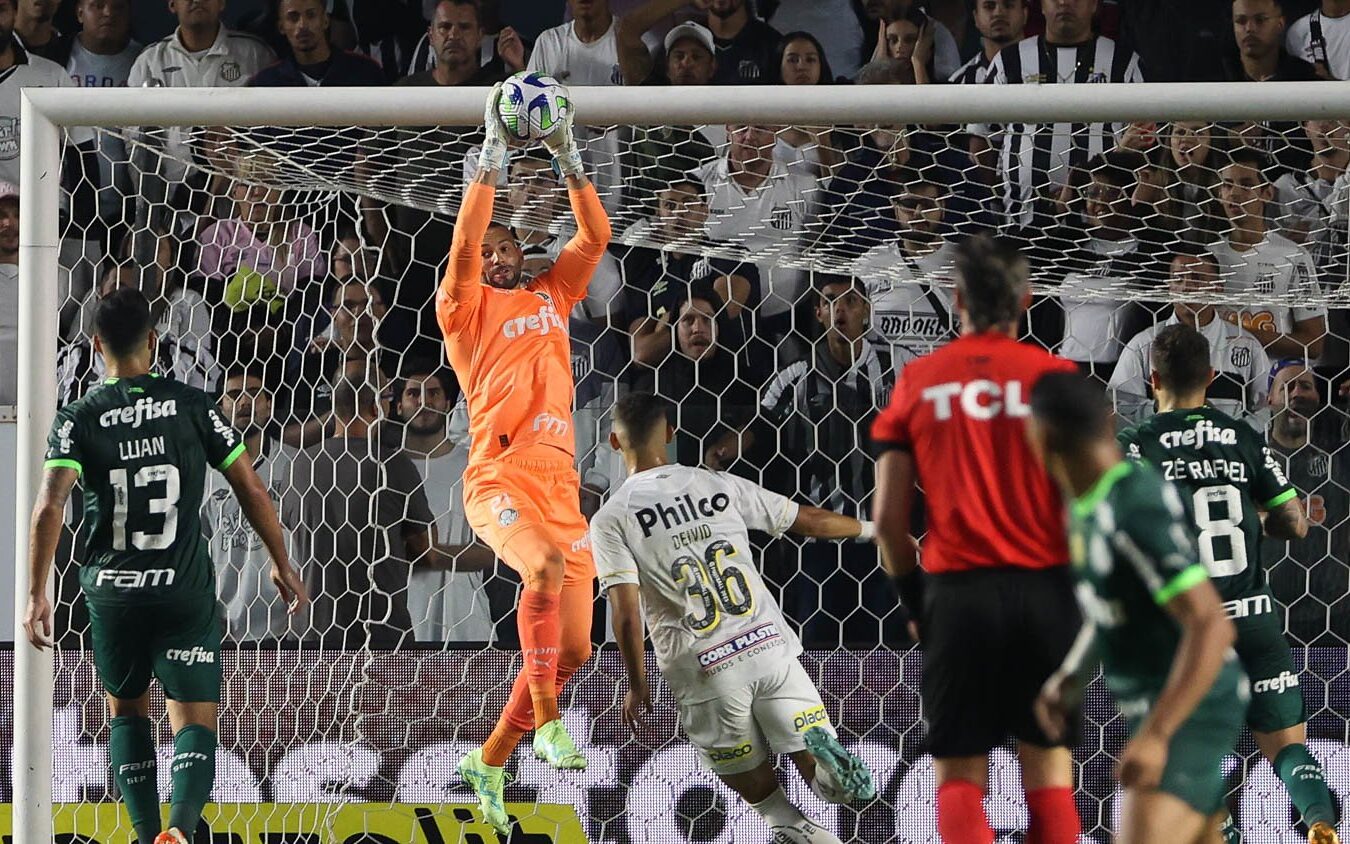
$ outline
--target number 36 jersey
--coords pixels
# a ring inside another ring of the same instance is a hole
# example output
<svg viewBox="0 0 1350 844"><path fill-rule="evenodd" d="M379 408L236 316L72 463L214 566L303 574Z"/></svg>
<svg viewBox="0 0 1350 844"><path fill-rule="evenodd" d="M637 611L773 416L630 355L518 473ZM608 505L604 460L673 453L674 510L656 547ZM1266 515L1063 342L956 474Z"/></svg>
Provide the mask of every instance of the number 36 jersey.
<svg viewBox="0 0 1350 844"><path fill-rule="evenodd" d="M778 537L797 520L798 504L733 475L669 464L633 474L591 519L592 548L602 589L621 583L638 584L643 613L663 677L681 704L713 700L777 669L801 653L801 645L762 580L751 555L748 531L756 529Z"/></svg>
<svg viewBox="0 0 1350 844"><path fill-rule="evenodd" d="M1182 493L1183 502L1195 524L1198 553L1222 598L1230 602L1266 585L1260 558L1262 527L1259 511L1271 509L1298 495L1259 435L1248 425L1208 406L1160 413L1118 436L1128 458L1151 464Z"/></svg>
<svg viewBox="0 0 1350 844"><path fill-rule="evenodd" d="M241 436L222 419L209 397L200 390L152 375L110 380L58 412L49 435L45 467L74 469L82 474L86 552L79 579L89 601L102 605L153 604L201 596L215 597L215 573L201 529L200 510L208 466L223 471L246 452Z"/></svg>

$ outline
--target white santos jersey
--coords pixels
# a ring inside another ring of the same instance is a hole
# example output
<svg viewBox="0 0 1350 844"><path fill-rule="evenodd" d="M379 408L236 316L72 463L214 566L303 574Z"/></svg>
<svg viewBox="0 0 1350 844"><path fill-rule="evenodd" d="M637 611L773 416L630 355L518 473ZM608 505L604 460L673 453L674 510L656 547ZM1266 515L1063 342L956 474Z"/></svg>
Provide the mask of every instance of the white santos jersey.
<svg viewBox="0 0 1350 844"><path fill-rule="evenodd" d="M798 504L734 475L678 465L667 465L632 474L591 519L591 540L598 576L603 590L624 582L639 585L643 613L663 677L681 704L713 700L775 670L801 653L801 646L763 582L751 553L748 530L761 530L777 537L796 521Z"/></svg>
<svg viewBox="0 0 1350 844"><path fill-rule="evenodd" d="M1257 304L1239 309L1255 326L1285 334L1291 333L1295 322L1326 316L1326 307L1315 303L1321 292L1316 271L1308 252L1302 247L1274 232L1268 232L1263 240L1243 251L1237 251L1227 239L1214 243L1210 248L1218 260L1226 293L1255 296L1257 302L1265 296L1288 297L1305 304L1292 306L1269 304Z"/></svg>
<svg viewBox="0 0 1350 844"><path fill-rule="evenodd" d="M953 289L954 244L945 240L935 250L925 255L912 256L897 242L877 245L855 261L854 273L864 279L870 301L874 330L895 349L903 348L920 355L928 354L956 336L956 322Z"/></svg>

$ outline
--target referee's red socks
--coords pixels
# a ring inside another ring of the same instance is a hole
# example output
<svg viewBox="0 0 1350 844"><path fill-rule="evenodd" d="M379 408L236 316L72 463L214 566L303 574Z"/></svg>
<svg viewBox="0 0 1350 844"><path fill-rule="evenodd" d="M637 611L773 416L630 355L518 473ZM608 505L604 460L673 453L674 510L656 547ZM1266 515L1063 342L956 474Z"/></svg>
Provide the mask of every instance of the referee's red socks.
<svg viewBox="0 0 1350 844"><path fill-rule="evenodd" d="M1028 833L1026 840L1027 844L1076 844L1080 831L1080 821L1071 788L1062 787L1036 789L1025 793L1030 819Z"/></svg>
<svg viewBox="0 0 1350 844"><path fill-rule="evenodd" d="M984 793L980 786L967 780L953 779L940 785L937 794L938 827L941 840L946 844L993 844L995 839L983 807Z"/></svg>

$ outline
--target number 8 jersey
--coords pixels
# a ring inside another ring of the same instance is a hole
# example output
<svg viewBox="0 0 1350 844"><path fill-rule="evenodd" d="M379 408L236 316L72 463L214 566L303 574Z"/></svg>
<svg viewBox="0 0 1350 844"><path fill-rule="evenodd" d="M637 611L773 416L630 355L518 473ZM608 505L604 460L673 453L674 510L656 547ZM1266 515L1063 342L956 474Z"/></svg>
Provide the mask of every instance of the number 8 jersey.
<svg viewBox="0 0 1350 844"><path fill-rule="evenodd" d="M49 435L45 467L74 469L81 473L84 494L84 536L87 548L79 579L87 599L98 604L160 603L215 594L215 573L201 529L200 511L208 467L223 471L246 452L241 436L222 419L210 398L201 390L153 375L110 380L57 412Z"/></svg>
<svg viewBox="0 0 1350 844"><path fill-rule="evenodd" d="M748 530L760 530L777 537L796 521L799 505L786 498L733 475L676 465L666 465L639 472L628 478L591 520L592 547L601 587L627 583L639 585L643 613L663 677L681 704L712 700L774 671L801 653L801 646L763 582L751 555Z"/></svg>
<svg viewBox="0 0 1350 844"><path fill-rule="evenodd" d="M1298 495L1261 438L1251 427L1209 406L1204 407L1160 413L1118 436L1130 459L1150 463L1177 487L1194 522L1199 556L1224 601L1233 601L1265 587L1265 575L1260 558L1262 527L1259 510L1268 510Z"/></svg>

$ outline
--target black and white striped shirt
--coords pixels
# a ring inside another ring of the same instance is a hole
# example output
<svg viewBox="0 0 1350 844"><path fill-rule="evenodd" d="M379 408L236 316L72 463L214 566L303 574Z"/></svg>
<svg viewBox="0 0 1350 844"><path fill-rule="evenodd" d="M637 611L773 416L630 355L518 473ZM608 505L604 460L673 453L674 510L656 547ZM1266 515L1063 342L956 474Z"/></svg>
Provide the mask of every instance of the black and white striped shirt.
<svg viewBox="0 0 1350 844"><path fill-rule="evenodd" d="M991 63L982 49L948 78L948 83L959 84L981 84L985 82Z"/></svg>
<svg viewBox="0 0 1350 844"><path fill-rule="evenodd" d="M1047 186L1067 184L1071 170L1084 165L1091 157L1114 147L1116 126L1100 123L1072 123L1038 124L1015 123L999 127L973 126L971 132L985 136L1001 135L1000 169L1004 180L1004 200L1010 223L1027 226L1033 222L1036 193ZM1110 38L1100 36L1079 45L1058 47L1048 44L1043 36L1029 37L1002 50L991 63L985 81L992 84L1085 84L1143 82L1137 55L1120 47Z"/></svg>

